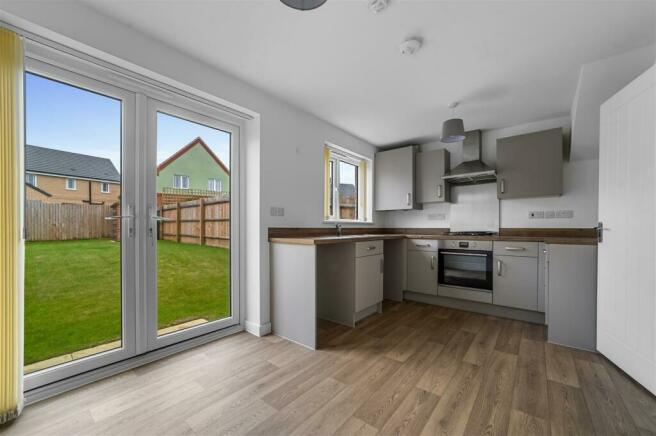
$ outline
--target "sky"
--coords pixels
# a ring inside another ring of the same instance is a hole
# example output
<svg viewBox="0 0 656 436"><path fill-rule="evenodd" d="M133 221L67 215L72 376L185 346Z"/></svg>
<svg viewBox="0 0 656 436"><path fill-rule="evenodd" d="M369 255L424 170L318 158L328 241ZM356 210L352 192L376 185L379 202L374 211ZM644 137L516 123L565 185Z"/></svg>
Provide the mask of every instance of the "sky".
<svg viewBox="0 0 656 436"><path fill-rule="evenodd" d="M26 144L102 157L110 158L120 172L121 121L121 101L26 72L25 89L26 131ZM157 162L160 163L199 135L229 168L230 156L229 150L230 135L222 131L158 112L157 121Z"/></svg>

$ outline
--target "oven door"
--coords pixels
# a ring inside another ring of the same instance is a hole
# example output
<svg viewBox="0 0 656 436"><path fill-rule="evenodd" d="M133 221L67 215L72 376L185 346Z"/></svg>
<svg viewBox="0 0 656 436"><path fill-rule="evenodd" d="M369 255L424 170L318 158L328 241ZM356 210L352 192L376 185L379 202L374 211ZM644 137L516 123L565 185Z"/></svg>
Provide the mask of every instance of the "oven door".
<svg viewBox="0 0 656 436"><path fill-rule="evenodd" d="M461 250L453 249L444 249L439 251L438 274L438 280L439 284L479 289L481 290L492 291L492 252L488 251Z"/></svg>

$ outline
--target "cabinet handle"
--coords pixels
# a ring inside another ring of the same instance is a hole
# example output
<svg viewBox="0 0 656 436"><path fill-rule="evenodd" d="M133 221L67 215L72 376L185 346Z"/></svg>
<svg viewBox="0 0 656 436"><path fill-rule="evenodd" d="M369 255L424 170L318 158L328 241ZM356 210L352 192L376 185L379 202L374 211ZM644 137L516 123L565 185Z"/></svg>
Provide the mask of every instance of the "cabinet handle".
<svg viewBox="0 0 656 436"><path fill-rule="evenodd" d="M438 198L442 198L443 194L443 185L441 184L440 183L437 187L437 196Z"/></svg>
<svg viewBox="0 0 656 436"><path fill-rule="evenodd" d="M384 272L384 259L385 258L381 257L380 262L380 273L383 274Z"/></svg>
<svg viewBox="0 0 656 436"><path fill-rule="evenodd" d="M416 244L416 247L424 247L428 248L432 245L428 243L426 244Z"/></svg>
<svg viewBox="0 0 656 436"><path fill-rule="evenodd" d="M506 251L524 251L525 249L525 247L514 247L510 246L508 247L504 247Z"/></svg>
<svg viewBox="0 0 656 436"><path fill-rule="evenodd" d="M502 194L505 193L505 179L501 179L500 182L500 190Z"/></svg>
<svg viewBox="0 0 656 436"><path fill-rule="evenodd" d="M436 258L435 256L431 256L431 259L430 264L431 270L434 270L435 268L435 264Z"/></svg>
<svg viewBox="0 0 656 436"><path fill-rule="evenodd" d="M407 193L406 199L407 205L407 206L411 206L411 193Z"/></svg>
<svg viewBox="0 0 656 436"><path fill-rule="evenodd" d="M502 265L503 265L501 260L499 259L497 259L497 276L499 276L499 278L502 274Z"/></svg>
<svg viewBox="0 0 656 436"><path fill-rule="evenodd" d="M369 246L368 245L367 250L372 251L370 250L375 250L376 248L376 246Z"/></svg>

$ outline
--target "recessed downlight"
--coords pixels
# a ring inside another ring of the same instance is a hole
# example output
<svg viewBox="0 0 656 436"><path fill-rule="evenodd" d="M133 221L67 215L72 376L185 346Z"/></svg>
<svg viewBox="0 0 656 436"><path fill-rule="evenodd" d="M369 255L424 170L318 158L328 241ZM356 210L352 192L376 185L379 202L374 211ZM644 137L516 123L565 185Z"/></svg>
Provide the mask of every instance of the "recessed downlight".
<svg viewBox="0 0 656 436"><path fill-rule="evenodd" d="M294 9L305 11L315 9L323 5L327 0L281 0L282 3Z"/></svg>
<svg viewBox="0 0 656 436"><path fill-rule="evenodd" d="M422 43L421 39L414 37L407 39L401 43L400 48L400 52L404 55L414 55L421 47Z"/></svg>
<svg viewBox="0 0 656 436"><path fill-rule="evenodd" d="M385 10L388 6L388 0L369 0L368 2L368 6L371 11L376 14L381 12Z"/></svg>

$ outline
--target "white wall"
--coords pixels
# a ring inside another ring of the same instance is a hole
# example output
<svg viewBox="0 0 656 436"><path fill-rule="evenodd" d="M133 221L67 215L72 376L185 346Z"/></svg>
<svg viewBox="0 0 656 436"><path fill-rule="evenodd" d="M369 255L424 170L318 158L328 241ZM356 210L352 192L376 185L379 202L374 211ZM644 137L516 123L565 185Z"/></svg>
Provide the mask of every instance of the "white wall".
<svg viewBox="0 0 656 436"><path fill-rule="evenodd" d="M246 316L247 326L266 330L269 322L269 260L267 229L271 226L322 226L323 202L323 177L322 146L326 140L368 157L373 157L375 150L373 146L309 114L186 54L170 48L130 27L109 19L83 4L74 2L36 2L0 1L0 19L14 25L25 27L95 56L164 80L170 79L247 109L255 115L255 121L247 124L245 141L247 162L243 168L247 173L245 224L248 228L246 235ZM269 216L270 206L285 207L285 217ZM379 220L374 214L374 223Z"/></svg>
<svg viewBox="0 0 656 436"><path fill-rule="evenodd" d="M573 228L594 227L597 223L597 212L598 160L592 159L566 162L564 166L564 192L562 196L524 199L500 200L500 226L502 228L547 227L568 227ZM570 130L570 117L559 117L505 128L482 131L482 160L493 168L496 164L496 139L504 137L559 127L561 126L568 135ZM423 210L402 212L385 212L385 225L396 227L450 227L449 213L450 204L426 204ZM421 145L421 150L430 150L448 148L451 154L451 168L462 162L461 143L447 144L433 142ZM528 219L528 213L535 210L573 210L575 216L571 219ZM440 219L441 215L446 215L445 219Z"/></svg>

